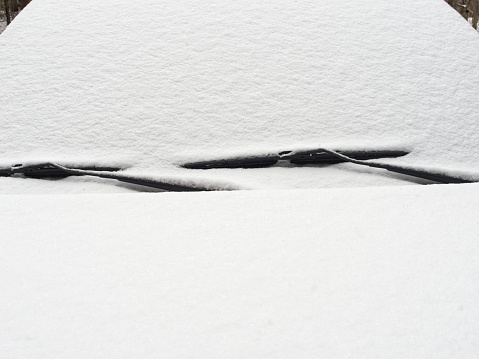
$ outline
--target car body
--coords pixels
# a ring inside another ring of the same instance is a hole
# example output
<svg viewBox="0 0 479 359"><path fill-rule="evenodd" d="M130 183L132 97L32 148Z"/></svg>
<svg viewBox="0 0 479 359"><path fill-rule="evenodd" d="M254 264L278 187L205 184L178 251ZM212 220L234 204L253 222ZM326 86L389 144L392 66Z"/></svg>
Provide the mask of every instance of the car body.
<svg viewBox="0 0 479 359"><path fill-rule="evenodd" d="M209 190L192 193L167 193L137 185L86 176L72 176L61 179L39 179L17 176L0 178L2 235L0 290L0 351L7 357L83 357L254 358L312 357L473 358L479 353L478 298L479 213L477 184L436 185L426 180L350 163L296 166L282 161L268 168L198 170L181 167L187 162L265 155L322 148L344 150L400 149L409 155L375 160L384 164L439 172L476 182L479 178L478 102L475 84L479 83L479 37L460 16L441 1L343 1L340 5L323 0L287 2L215 1L142 1L110 0L92 4L79 0L34 0L0 37L0 106L0 149L2 166L51 162L74 169L83 166L121 167L120 175Z"/></svg>

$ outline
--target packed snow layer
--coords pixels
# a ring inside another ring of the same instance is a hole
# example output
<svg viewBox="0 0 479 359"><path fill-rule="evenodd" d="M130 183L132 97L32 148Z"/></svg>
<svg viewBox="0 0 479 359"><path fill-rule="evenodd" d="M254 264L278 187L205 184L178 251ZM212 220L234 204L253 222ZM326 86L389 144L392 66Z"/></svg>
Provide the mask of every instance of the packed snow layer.
<svg viewBox="0 0 479 359"><path fill-rule="evenodd" d="M329 190L229 192L182 194L129 194L34 196L0 195L2 243L0 257L0 358L292 358L476 358L479 351L479 211L479 185L463 185Z"/></svg>
<svg viewBox="0 0 479 359"><path fill-rule="evenodd" d="M214 0L210 1L104 0L94 5L82 0L35 0L19 15L0 39L0 163L11 164L41 158L59 162L70 161L116 162L120 159L152 174L181 176L189 171L174 166L184 161L232 153L294 149L303 146L328 146L334 149L398 145L413 150L412 154L392 162L421 166L430 165L452 170L479 170L479 103L476 96L479 79L479 36L448 4L438 0L364 1L348 0L334 5L328 0L275 1L271 2ZM312 171L303 183L298 183L298 175L275 178L286 187L331 186L345 179L341 175L322 182L319 171ZM250 176L251 171L221 172L204 172L206 177L248 182L254 177L259 187L271 182L269 178ZM9 182L8 189L20 192L28 182ZM347 185L363 185L354 175Z"/></svg>

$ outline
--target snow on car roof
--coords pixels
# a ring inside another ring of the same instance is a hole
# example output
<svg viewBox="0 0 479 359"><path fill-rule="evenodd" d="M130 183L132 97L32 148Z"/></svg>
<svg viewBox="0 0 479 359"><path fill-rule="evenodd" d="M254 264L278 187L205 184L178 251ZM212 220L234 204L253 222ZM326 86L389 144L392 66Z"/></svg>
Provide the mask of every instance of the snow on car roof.
<svg viewBox="0 0 479 359"><path fill-rule="evenodd" d="M107 0L92 5L82 0L35 0L0 37L0 107L3 111L0 126L0 152L2 165L40 159L62 162L124 163L133 166L132 170L164 175L190 175L191 171L178 169L177 164L189 160L230 154L321 146L336 148L357 148L396 147L412 150L410 155L389 162L436 166L445 169L478 170L479 157L477 84L479 80L479 36L446 4L433 0L371 1L343 1L340 5L323 0L261 2L241 1L147 1ZM231 179L246 186L258 180L263 188L339 185L403 184L404 180L370 173L361 176L344 167L326 172L305 168L294 172L283 169L202 172L201 177ZM19 192L25 191L27 181L17 182ZM2 191L15 191L15 185L10 184Z"/></svg>

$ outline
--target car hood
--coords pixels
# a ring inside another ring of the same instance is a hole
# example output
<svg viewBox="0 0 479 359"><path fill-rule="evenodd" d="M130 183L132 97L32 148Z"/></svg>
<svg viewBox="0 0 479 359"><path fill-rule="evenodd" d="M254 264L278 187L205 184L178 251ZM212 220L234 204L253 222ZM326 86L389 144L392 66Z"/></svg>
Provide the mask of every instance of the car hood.
<svg viewBox="0 0 479 359"><path fill-rule="evenodd" d="M271 358L300 357L365 358L378 357L401 358L475 358L479 348L478 272L479 238L479 187L473 184L357 189L233 192L178 194L129 194L33 196L1 195L0 202L3 223L0 284L0 328L3 355L10 358L66 357L73 358L135 357L202 358Z"/></svg>

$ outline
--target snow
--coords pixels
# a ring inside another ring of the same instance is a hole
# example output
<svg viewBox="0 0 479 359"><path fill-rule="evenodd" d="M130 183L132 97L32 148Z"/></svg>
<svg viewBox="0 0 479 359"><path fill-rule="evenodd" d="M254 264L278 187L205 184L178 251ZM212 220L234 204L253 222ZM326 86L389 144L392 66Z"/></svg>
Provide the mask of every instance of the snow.
<svg viewBox="0 0 479 359"><path fill-rule="evenodd" d="M81 162L105 163L122 161L133 165L127 172L145 172L152 176L188 177L193 170L178 169L177 164L196 158L217 157L227 153L266 152L307 147L354 148L399 147L412 149L411 155L388 162L467 173L479 171L479 105L476 85L479 81L479 39L476 32L446 4L436 0L364 1L347 0L335 5L326 0L314 0L262 2L213 0L157 1L104 0L94 6L82 0L35 0L19 15L0 39L0 147L1 165L7 165L43 158L60 163ZM198 175L206 180L238 183L250 188L276 188L397 185L407 183L402 176L355 173L349 165L324 168L310 167L299 169L201 171ZM84 178L81 182L43 185L50 192L73 191L100 192L104 189ZM0 179L2 193L33 192L38 180L15 181ZM129 191L119 185L115 190Z"/></svg>
<svg viewBox="0 0 479 359"><path fill-rule="evenodd" d="M34 0L0 36L0 166L50 161L69 166L93 164L124 167L124 176L139 176L218 189L245 189L237 192L160 193L152 189L89 177L71 177L59 180L0 178L0 358L392 358L476 358L479 351L479 184L417 186L428 181L352 164L295 167L281 162L273 168L196 171L177 167L187 161L321 147L336 149L408 149L412 154L384 162L429 168L473 178L479 174L479 103L477 99L479 37L448 4L436 0L356 1L299 0L295 1L201 0L102 0L93 5L84 0ZM320 189L316 187L369 187L365 188Z"/></svg>
<svg viewBox="0 0 479 359"><path fill-rule="evenodd" d="M0 357L5 358L270 358L476 358L479 351L479 293L478 288L479 258L479 185L473 184L376 188L195 193L74 195L0 195L2 239L0 264Z"/></svg>

